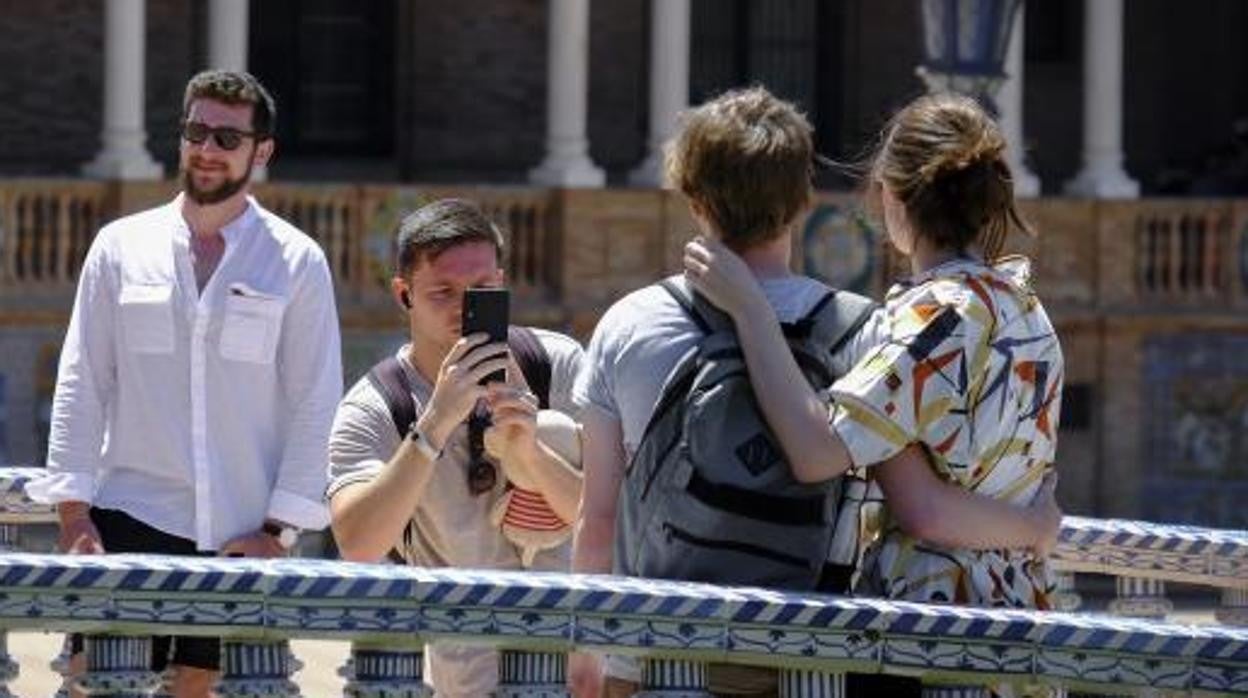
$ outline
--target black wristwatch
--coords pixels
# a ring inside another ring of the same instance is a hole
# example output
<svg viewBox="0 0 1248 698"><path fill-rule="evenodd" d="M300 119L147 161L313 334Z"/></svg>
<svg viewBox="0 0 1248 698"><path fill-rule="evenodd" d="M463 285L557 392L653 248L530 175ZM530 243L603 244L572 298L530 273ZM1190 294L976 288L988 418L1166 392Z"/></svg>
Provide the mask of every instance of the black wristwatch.
<svg viewBox="0 0 1248 698"><path fill-rule="evenodd" d="M284 550L289 550L294 547L298 539L298 530L293 527L284 525L271 521L265 521L261 528L262 532L275 538L279 545Z"/></svg>

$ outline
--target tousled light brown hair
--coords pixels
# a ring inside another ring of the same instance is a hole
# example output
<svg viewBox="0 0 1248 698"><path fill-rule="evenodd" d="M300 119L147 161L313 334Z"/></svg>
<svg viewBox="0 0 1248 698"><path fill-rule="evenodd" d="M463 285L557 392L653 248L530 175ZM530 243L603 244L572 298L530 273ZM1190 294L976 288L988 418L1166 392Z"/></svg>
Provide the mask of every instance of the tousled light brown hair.
<svg viewBox="0 0 1248 698"><path fill-rule="evenodd" d="M811 124L791 103L778 99L761 86L726 93L683 114L678 132L665 148L665 165L667 182L704 210L728 247L740 251L779 237L807 206L812 196L813 141Z"/></svg>
<svg viewBox="0 0 1248 698"><path fill-rule="evenodd" d="M989 262L999 258L1011 225L1031 235L1032 230L1019 214L1015 200L1013 177L1005 158L1006 142L996 122L972 98L951 94L935 94L918 98L899 111L884 128L879 149L871 165L869 195L878 208L879 186L884 184L903 204L914 234L925 237L940 248L963 252L975 244Z"/></svg>

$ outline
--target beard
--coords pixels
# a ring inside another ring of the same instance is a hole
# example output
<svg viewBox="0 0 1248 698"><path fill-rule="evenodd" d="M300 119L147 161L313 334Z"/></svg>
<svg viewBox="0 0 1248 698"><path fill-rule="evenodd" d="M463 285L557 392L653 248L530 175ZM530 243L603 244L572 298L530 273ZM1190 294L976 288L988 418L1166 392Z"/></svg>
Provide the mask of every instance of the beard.
<svg viewBox="0 0 1248 698"><path fill-rule="evenodd" d="M244 189L248 183L253 169L253 162L249 157L246 169L238 179L231 179L227 177L214 187L208 188L202 188L196 185L193 174L189 166L182 168L180 173L183 190L190 199L200 205L209 205L219 203L228 199Z"/></svg>

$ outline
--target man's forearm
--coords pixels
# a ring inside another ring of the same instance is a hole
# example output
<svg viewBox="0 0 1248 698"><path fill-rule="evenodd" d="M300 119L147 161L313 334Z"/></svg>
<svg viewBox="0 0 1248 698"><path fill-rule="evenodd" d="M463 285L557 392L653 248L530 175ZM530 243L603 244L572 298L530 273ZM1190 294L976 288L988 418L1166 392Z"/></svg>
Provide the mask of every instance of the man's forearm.
<svg viewBox="0 0 1248 698"><path fill-rule="evenodd" d="M940 480L932 470L922 450L916 446L910 446L892 458L871 469L886 496L886 506L903 531L914 537L937 545L979 550L1009 548L1030 548L1044 533L1031 509L971 492L955 484Z"/></svg>
<svg viewBox="0 0 1248 698"><path fill-rule="evenodd" d="M607 574L611 573L613 564L614 521L599 517L587 518L582 517L577 524L573 550L572 572Z"/></svg>
<svg viewBox="0 0 1248 698"><path fill-rule="evenodd" d="M344 558L351 561L370 562L380 560L399 543L413 511L422 499L432 475L434 465L406 438L378 476L371 481L348 485L334 495L331 505L333 533Z"/></svg>
<svg viewBox="0 0 1248 698"><path fill-rule="evenodd" d="M980 550L1011 548L1018 549L1031 548L1039 538L1041 532L1029 508L975 493L948 483L941 483L941 487L936 491L933 505L936 510L925 527L924 539L939 545Z"/></svg>

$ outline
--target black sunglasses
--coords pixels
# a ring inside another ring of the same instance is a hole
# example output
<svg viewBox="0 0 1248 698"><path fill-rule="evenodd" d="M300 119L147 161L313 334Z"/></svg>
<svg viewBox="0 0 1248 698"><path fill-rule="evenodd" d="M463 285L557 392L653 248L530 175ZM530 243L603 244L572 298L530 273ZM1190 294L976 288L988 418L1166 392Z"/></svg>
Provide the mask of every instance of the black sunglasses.
<svg viewBox="0 0 1248 698"><path fill-rule="evenodd" d="M231 127L211 127L201 122L188 121L182 124L181 136L190 143L202 146L210 136L219 148L225 151L233 151L241 146L245 138L258 136L257 132L251 131L244 131Z"/></svg>
<svg viewBox="0 0 1248 698"><path fill-rule="evenodd" d="M497 482L497 470L495 465L486 457L484 443L484 433L491 423L488 413L478 411L469 416L468 427L469 465L467 472L467 483L469 491L473 496L478 496L493 490Z"/></svg>

